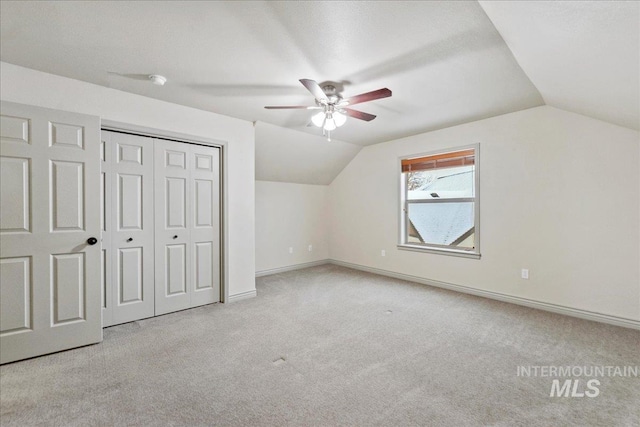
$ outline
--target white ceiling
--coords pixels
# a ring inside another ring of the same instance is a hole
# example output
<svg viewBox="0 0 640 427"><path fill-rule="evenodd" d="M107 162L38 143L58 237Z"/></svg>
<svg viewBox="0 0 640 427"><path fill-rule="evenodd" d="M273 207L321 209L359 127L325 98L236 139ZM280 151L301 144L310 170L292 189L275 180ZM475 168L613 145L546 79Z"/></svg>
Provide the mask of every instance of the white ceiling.
<svg viewBox="0 0 640 427"><path fill-rule="evenodd" d="M329 183L363 146L546 104L636 129L639 116L640 11L638 2L574 1L513 2L463 1L334 1L96 2L5 1L0 1L0 59L5 62L260 123L256 127L256 179L321 184ZM313 105L313 98L297 80L302 78L343 83L345 97L384 87L391 88L394 96L354 107L379 116L369 123L351 119L334 133L332 144L318 137L320 130L306 126L312 113L305 110L264 110L264 105ZM163 88L150 84L146 77L156 72L170 79Z"/></svg>
<svg viewBox="0 0 640 427"><path fill-rule="evenodd" d="M541 93L546 104L638 130L640 117L640 2L628 2L571 1L563 2L537 1L518 2L497 1L480 1L482 6L508 45L518 62Z"/></svg>
<svg viewBox="0 0 640 427"><path fill-rule="evenodd" d="M496 29L477 2L429 2L425 1L361 2L356 1L212 2L18 2L1 1L1 46L2 61L253 121L259 121L314 134L321 133L315 128L307 128L310 111L264 110L265 105L313 104L313 98L297 80L304 78L344 82L344 95L349 96L384 87L393 90L393 97L357 106L362 110L379 116L369 123L351 119L333 135L339 140L366 145L544 104L542 97L521 69ZM165 87L152 86L144 77L152 73L164 74L169 80Z"/></svg>

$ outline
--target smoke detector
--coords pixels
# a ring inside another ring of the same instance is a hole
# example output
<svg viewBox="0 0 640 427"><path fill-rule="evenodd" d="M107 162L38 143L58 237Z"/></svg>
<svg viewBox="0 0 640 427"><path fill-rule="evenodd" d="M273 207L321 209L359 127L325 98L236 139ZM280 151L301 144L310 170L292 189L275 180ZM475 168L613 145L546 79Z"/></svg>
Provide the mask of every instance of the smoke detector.
<svg viewBox="0 0 640 427"><path fill-rule="evenodd" d="M159 86L163 86L166 82L167 81L166 77L165 77L161 75L149 75L149 80L154 84Z"/></svg>

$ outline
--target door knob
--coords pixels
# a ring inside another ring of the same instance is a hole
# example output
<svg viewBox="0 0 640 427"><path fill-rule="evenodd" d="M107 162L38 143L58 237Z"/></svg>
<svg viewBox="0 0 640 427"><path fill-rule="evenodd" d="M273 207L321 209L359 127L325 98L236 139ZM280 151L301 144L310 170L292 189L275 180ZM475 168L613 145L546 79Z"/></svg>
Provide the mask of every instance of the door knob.
<svg viewBox="0 0 640 427"><path fill-rule="evenodd" d="M178 237L178 235L174 235L173 238L173 239L177 239Z"/></svg>
<svg viewBox="0 0 640 427"><path fill-rule="evenodd" d="M133 241L133 238L131 237L129 238L125 241L129 242Z"/></svg>
<svg viewBox="0 0 640 427"><path fill-rule="evenodd" d="M90 237L89 239L88 237L87 244L91 245L95 245L98 241L97 238L93 237Z"/></svg>

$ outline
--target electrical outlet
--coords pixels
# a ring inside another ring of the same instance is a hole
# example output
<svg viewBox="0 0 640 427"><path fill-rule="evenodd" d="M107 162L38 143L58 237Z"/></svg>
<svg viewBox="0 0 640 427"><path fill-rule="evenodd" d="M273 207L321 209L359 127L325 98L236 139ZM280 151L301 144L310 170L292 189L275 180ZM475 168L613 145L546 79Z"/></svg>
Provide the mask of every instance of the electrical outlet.
<svg viewBox="0 0 640 427"><path fill-rule="evenodd" d="M313 248L312 245L309 245L308 247L308 251L311 252L312 252Z"/></svg>
<svg viewBox="0 0 640 427"><path fill-rule="evenodd" d="M289 253L292 254L293 252L293 247L289 247Z"/></svg>
<svg viewBox="0 0 640 427"><path fill-rule="evenodd" d="M524 269L521 269L521 278L524 279L529 279L529 271L530 270L522 268Z"/></svg>
<svg viewBox="0 0 640 427"><path fill-rule="evenodd" d="M381 250L381 256L384 257L386 256L386 252L383 248L383 250Z"/></svg>

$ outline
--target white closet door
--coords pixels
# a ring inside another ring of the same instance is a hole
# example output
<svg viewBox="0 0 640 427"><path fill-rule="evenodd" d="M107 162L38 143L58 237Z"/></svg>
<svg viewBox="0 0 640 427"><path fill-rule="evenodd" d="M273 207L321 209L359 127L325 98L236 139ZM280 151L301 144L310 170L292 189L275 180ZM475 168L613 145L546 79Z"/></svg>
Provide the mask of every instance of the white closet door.
<svg viewBox="0 0 640 427"><path fill-rule="evenodd" d="M112 247L111 240L112 218L112 153L110 141L111 132L101 131L100 153L101 163L100 186L100 193L101 203L100 207L101 239L101 254L100 258L101 266L101 281L100 279L102 310L102 326L107 327L113 325L112 280Z"/></svg>
<svg viewBox="0 0 640 427"><path fill-rule="evenodd" d="M100 275L100 179L100 143L99 118L17 104L2 102L0 117L0 364L102 341Z"/></svg>
<svg viewBox="0 0 640 427"><path fill-rule="evenodd" d="M154 316L154 226L153 203L153 140L149 138L115 132L102 132L107 138L107 148L110 156L111 214L110 250L108 256L111 267L111 293L110 298L112 315L111 324L117 324Z"/></svg>
<svg viewBox="0 0 640 427"><path fill-rule="evenodd" d="M188 165L190 146L186 144L163 140L155 140L155 219L156 223L155 244L155 314L159 315L190 307L189 286L192 274L189 268L190 252L190 230L192 223L189 206L191 202Z"/></svg>
<svg viewBox="0 0 640 427"><path fill-rule="evenodd" d="M219 149L211 147L192 145L189 155L190 161L190 183L192 195L192 208L191 247L192 258L190 263L193 274L193 286L191 293L190 306L193 307L220 301L220 192Z"/></svg>
<svg viewBox="0 0 640 427"><path fill-rule="evenodd" d="M155 163L156 267L156 315L219 301L220 287L219 184L219 149L161 140L155 140Z"/></svg>

